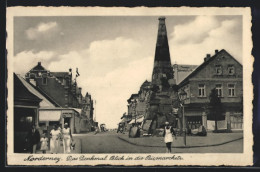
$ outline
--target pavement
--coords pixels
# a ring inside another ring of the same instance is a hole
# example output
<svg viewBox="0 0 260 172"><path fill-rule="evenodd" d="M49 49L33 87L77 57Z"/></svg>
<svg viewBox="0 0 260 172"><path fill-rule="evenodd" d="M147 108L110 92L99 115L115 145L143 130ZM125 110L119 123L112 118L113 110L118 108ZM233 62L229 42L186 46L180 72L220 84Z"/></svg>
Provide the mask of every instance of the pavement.
<svg viewBox="0 0 260 172"><path fill-rule="evenodd" d="M75 135L73 135L73 138L76 144L75 145L75 146L74 150L71 150L71 154L77 154L82 153L81 148L82 147L81 143L81 139L77 137L77 134L75 138ZM63 145L61 142L61 144L58 154L63 154L64 152ZM42 154L42 151L41 150L37 150L36 154L37 153L38 154ZM46 154L50 154L50 150L48 150L47 149Z"/></svg>
<svg viewBox="0 0 260 172"><path fill-rule="evenodd" d="M208 133L207 136L187 136L186 139L186 147L184 144L184 140L183 136L177 136L177 139L174 139L172 146L174 148L189 148L204 147L217 146L222 145L240 140L243 140L243 133L241 132L238 132L234 133ZM165 147L165 145L163 137L151 136L142 137L136 138L130 138L129 139L128 134L119 134L118 137L120 140L124 141L133 145L147 147Z"/></svg>
<svg viewBox="0 0 260 172"><path fill-rule="evenodd" d="M129 138L127 133L125 134L113 132L97 133L90 132L85 134L73 134L73 137L76 143L75 150L72 150L71 154L88 153L137 153L135 152L144 153L161 153L165 152L165 144L162 137L153 136L147 137L133 138ZM228 153L238 153L243 152L243 133L208 133L207 137L197 136L187 136L187 144L185 147L184 145L182 136L178 136L176 141L175 138L172 145L174 153L221 153L219 152ZM62 145L58 154L63 154L63 147ZM38 149L37 153L42 155L42 152ZM51 153L48 149L47 154Z"/></svg>

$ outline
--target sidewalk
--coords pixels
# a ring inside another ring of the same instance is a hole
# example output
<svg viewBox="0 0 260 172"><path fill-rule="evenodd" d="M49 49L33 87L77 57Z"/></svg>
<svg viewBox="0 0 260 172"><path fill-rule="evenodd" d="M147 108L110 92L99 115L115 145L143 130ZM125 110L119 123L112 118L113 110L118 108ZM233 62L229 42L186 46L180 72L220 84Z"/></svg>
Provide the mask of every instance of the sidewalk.
<svg viewBox="0 0 260 172"><path fill-rule="evenodd" d="M202 136L187 136L186 139L186 146L184 146L184 140L182 136L177 136L177 140L174 139L172 146L174 148L183 148L204 147L217 146L221 145L235 141L243 139L243 133L208 133L208 135L204 137ZM150 137L130 138L129 139L128 134L119 134L118 137L120 139L131 144L140 146L149 147L165 147L164 138L162 137L150 136Z"/></svg>
<svg viewBox="0 0 260 172"><path fill-rule="evenodd" d="M75 149L73 150L71 150L71 154L77 154L81 153L81 139L76 137L73 137L74 141L76 142L75 147ZM60 150L59 150L58 154L63 154L64 152L63 146L60 146ZM38 154L42 154L42 151L41 150L37 150L36 154L37 153ZM48 150L47 149L46 154L50 154L50 150Z"/></svg>

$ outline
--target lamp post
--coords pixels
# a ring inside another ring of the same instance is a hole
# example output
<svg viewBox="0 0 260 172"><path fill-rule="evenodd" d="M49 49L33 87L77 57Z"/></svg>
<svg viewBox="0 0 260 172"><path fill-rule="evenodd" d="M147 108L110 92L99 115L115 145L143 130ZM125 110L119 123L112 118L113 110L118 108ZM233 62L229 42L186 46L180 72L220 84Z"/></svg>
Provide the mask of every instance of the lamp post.
<svg viewBox="0 0 260 172"><path fill-rule="evenodd" d="M186 132L185 117L184 105L184 101L185 101L187 97L187 93L182 89L179 94L179 98L181 102L182 110L182 112L183 116L182 114L183 122L182 120L183 124L183 128L182 126L183 130L183 134L184 144L186 147Z"/></svg>

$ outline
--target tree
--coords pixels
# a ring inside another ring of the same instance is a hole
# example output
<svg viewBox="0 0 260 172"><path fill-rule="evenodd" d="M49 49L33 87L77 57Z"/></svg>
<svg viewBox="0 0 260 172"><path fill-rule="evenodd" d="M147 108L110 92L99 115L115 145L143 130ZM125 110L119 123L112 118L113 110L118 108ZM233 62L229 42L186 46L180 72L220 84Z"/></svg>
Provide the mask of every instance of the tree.
<svg viewBox="0 0 260 172"><path fill-rule="evenodd" d="M210 95L209 100L210 98L209 107L209 114L208 119L214 120L215 122L215 131L217 131L218 130L217 121L222 120L223 120L224 115L222 115L223 111L223 108L220 97L218 95L216 88L214 88L213 90L212 88Z"/></svg>

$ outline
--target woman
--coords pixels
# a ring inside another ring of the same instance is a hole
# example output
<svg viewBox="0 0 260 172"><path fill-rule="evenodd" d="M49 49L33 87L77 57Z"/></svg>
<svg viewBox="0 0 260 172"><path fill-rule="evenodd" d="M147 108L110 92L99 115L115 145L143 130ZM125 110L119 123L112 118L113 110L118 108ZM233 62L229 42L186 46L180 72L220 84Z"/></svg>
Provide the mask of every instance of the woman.
<svg viewBox="0 0 260 172"><path fill-rule="evenodd" d="M61 135L60 130L58 130L58 126L56 125L53 126L55 127L51 130L50 135L50 151L53 155L53 153L56 154L58 153L60 148L60 144L59 139L60 141Z"/></svg>
<svg viewBox="0 0 260 172"><path fill-rule="evenodd" d="M70 153L71 151L71 143L73 140L70 128L68 127L68 123L65 123L64 126L63 130L62 128L63 139L63 143L64 153Z"/></svg>
<svg viewBox="0 0 260 172"><path fill-rule="evenodd" d="M165 122L165 126L163 134L164 140L166 144L166 153L171 153L171 145L173 141L173 137L172 135L176 136L175 137L175 139L177 139L174 129L173 130L172 126L169 125L169 122Z"/></svg>

